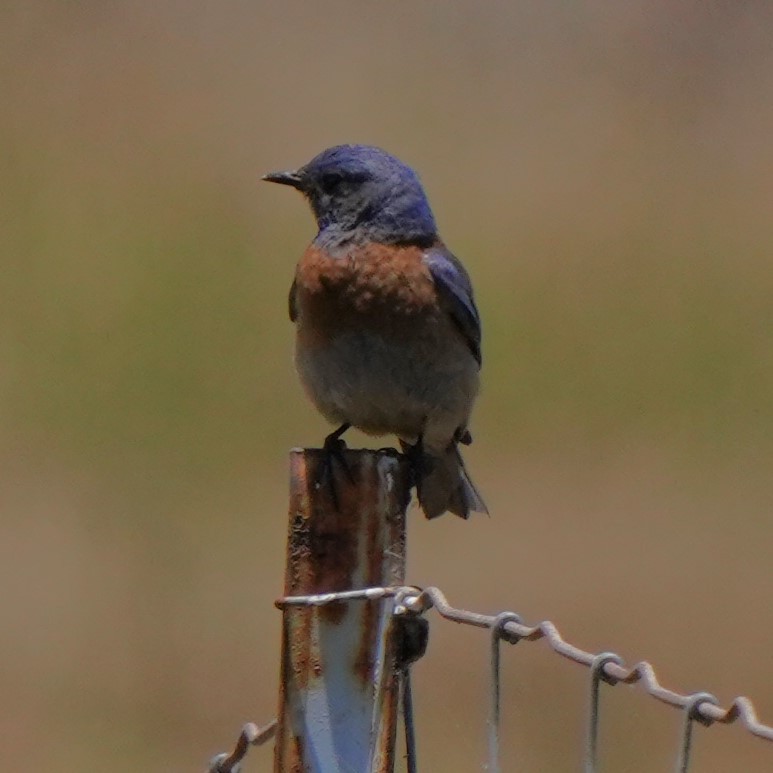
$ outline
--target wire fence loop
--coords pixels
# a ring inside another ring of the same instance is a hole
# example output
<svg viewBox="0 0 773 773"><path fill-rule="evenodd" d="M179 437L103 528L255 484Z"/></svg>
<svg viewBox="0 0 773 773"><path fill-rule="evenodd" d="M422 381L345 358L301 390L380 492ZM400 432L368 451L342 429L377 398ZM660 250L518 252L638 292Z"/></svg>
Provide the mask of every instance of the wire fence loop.
<svg viewBox="0 0 773 773"><path fill-rule="evenodd" d="M598 773L598 737L599 715L599 688L602 681L614 687L619 680L605 671L604 667L609 663L614 663L622 667L623 659L618 655L611 652L602 652L594 657L590 666L590 689L588 725L586 744L585 763L585 773Z"/></svg>
<svg viewBox="0 0 773 773"><path fill-rule="evenodd" d="M503 639L511 644L516 644L521 638L520 634L507 627L509 623L522 624L521 618L517 613L505 611L495 617L491 625L491 647L490 656L491 678L491 697L488 739L488 769L490 773L500 773L500 733L501 699L500 643Z"/></svg>
<svg viewBox="0 0 773 773"><path fill-rule="evenodd" d="M706 726L710 726L715 721L701 712L701 706L705 704L718 705L718 699L713 695L706 692L699 692L690 696L683 710L684 717L681 742L676 769L676 773L687 773L689 767L692 750L693 726L696 721Z"/></svg>

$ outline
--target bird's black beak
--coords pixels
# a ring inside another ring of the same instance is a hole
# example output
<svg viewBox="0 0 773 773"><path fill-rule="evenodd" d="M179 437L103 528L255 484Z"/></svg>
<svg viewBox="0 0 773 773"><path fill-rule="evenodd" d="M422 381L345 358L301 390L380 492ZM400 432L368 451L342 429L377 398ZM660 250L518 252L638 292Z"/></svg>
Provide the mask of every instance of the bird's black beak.
<svg viewBox="0 0 773 773"><path fill-rule="evenodd" d="M261 180L290 186L299 190L303 190L303 177L296 171L283 171L281 172L277 172L269 173L263 176Z"/></svg>

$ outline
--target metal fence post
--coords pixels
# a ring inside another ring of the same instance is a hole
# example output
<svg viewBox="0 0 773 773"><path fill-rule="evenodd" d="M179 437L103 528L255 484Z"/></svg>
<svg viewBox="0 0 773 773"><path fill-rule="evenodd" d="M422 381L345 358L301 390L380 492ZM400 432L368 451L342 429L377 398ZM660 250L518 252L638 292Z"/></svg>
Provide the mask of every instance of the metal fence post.
<svg viewBox="0 0 773 773"><path fill-rule="evenodd" d="M395 654L393 599L387 599L285 607L283 613L279 725L275 748L275 773L393 773L399 685ZM408 500L409 478L406 462L393 451L345 451L346 471L338 460L325 459L323 450L298 448L290 453L291 481L285 596L295 596L345 591L359 588L404 584L405 561L405 512ZM336 495L331 497L329 478L334 476Z"/></svg>

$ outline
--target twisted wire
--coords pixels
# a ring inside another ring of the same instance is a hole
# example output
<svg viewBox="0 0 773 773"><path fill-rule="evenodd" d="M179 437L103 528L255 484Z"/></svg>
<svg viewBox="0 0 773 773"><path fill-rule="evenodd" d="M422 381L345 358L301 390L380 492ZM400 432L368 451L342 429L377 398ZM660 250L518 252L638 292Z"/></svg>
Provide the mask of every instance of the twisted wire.
<svg viewBox="0 0 773 773"><path fill-rule="evenodd" d="M461 624L490 629L496 624L497 615L488 615L452 606L439 588L432 586L424 589L408 586L369 588L337 594L287 597L275 602L278 607L298 605L319 605L346 600L371 600L400 595L400 605L395 605L395 613L408 612L422 614L433 608L442 618ZM659 701L685 711L689 706L694 694L682 694L661 685L650 662L642 661L630 667L626 667L622 658L616 655L619 660L611 659L603 663L599 670L600 678L609 683L639 684L647 694ZM706 701L700 702L694 710L695 719L705 724L730 724L738 722L752 735L773 742L773 727L759 722L753 702L747 697L739 696L726 708ZM545 640L554 652L571 661L590 668L593 664L596 654L584 650L564 640L555 624L548 619L532 626L509 619L501 626L502 633L524 641Z"/></svg>
<svg viewBox="0 0 773 773"><path fill-rule="evenodd" d="M242 761L246 755L249 747L262 745L275 736L278 724L276 718L261 728L251 721L244 725L232 752L219 754L212 758L206 773L239 773Z"/></svg>
<svg viewBox="0 0 773 773"><path fill-rule="evenodd" d="M512 643L545 639L554 653L590 669L589 713L584 765L585 773L596 773L597 763L600 683L639 685L645 693L665 704L681 710L684 718L676 769L680 773L687 773L692 749L693 727L695 722L705 725L739 723L753 736L773 742L773 727L759 721L754 705L748 697L737 696L727 708L722 707L712 694L704 692L685 694L661 686L652 664L644 660L627 667L622 657L613 652L591 653L567 642L553 622L546 620L534 625L526 625L515 612L502 612L497 615L488 615L452 606L438 587L386 586L323 594L282 597L274 603L280 609L296 606L317 606L346 601L371 601L394 598L393 615L415 614L422 615L433 608L443 619L464 625L488 629L491 633L491 701L489 721L489 771L499 771L500 669L500 641ZM219 754L211 760L207 773L238 773L242 761L250 746L262 744L275 736L278 721L274 720L261 728L251 722L245 725L232 752ZM403 678L403 694L410 765L415 769L416 759L409 677L406 669Z"/></svg>

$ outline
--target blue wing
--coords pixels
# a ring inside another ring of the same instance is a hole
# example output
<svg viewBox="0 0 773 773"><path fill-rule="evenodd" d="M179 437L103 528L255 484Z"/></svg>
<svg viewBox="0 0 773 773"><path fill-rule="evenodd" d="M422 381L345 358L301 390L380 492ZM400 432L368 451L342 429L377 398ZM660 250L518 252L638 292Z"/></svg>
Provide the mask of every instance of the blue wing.
<svg viewBox="0 0 773 773"><path fill-rule="evenodd" d="M481 326L479 314L474 301L470 278L460 261L443 246L437 246L427 251L423 259L429 269L442 303L465 338L472 353L479 365L481 364Z"/></svg>

